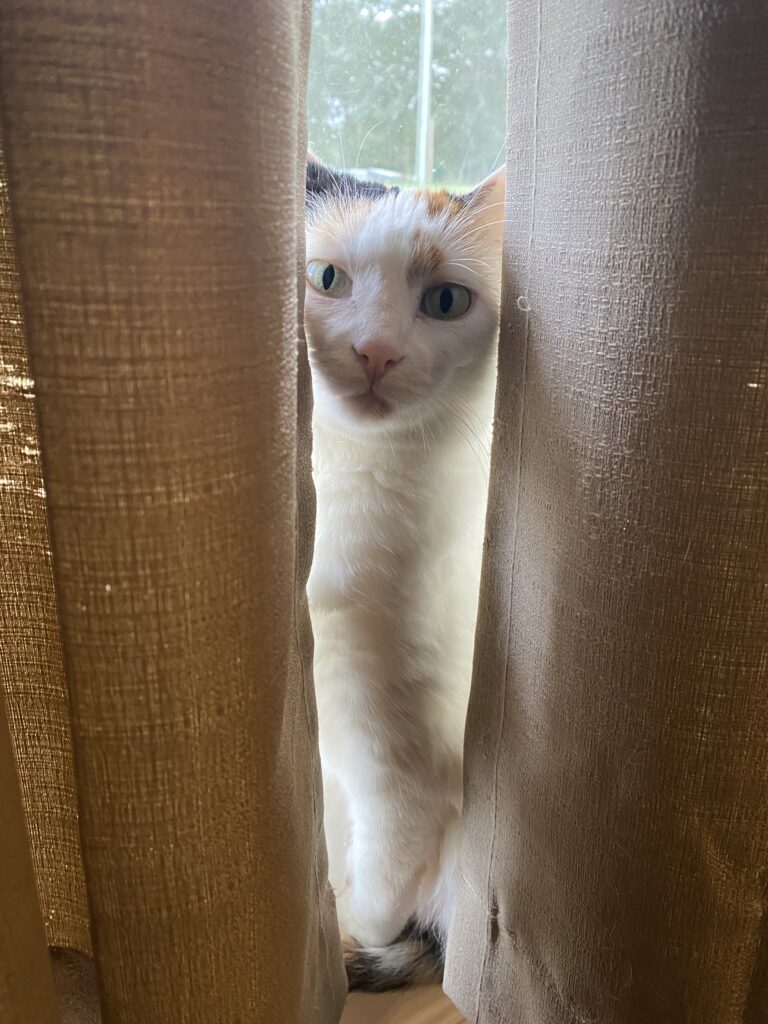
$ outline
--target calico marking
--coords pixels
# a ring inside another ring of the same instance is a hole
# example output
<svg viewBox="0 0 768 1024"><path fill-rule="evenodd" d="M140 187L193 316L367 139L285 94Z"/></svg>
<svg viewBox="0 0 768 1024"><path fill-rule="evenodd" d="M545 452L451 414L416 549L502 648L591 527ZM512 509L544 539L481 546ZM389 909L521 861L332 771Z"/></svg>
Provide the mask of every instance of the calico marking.
<svg viewBox="0 0 768 1024"><path fill-rule="evenodd" d="M445 215L459 215L464 212L466 205L466 197L451 193L445 189L424 189L417 192L426 200L428 216L435 219Z"/></svg>
<svg viewBox="0 0 768 1024"><path fill-rule="evenodd" d="M395 186L390 187L376 182L363 181L345 172L334 171L323 164L308 161L306 171L306 194L308 200L319 198L353 199L353 198L376 199L396 194L401 190Z"/></svg>
<svg viewBox="0 0 768 1024"><path fill-rule="evenodd" d="M444 947L441 938L436 930L422 928L411 921L399 938L389 946L360 948L354 941L344 936L342 941L349 991L383 992L410 986L442 982L444 966Z"/></svg>
<svg viewBox="0 0 768 1024"><path fill-rule="evenodd" d="M417 230L414 234L411 246L410 256L406 272L408 283L412 285L432 276L437 270L443 261L443 256L440 250L423 231Z"/></svg>

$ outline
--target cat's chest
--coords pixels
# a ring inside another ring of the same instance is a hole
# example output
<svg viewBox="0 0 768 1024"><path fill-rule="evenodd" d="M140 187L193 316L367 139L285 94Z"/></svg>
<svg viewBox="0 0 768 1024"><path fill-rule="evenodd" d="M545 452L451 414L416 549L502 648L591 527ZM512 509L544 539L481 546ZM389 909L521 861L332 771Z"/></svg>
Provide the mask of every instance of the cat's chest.
<svg viewBox="0 0 768 1024"><path fill-rule="evenodd" d="M404 549L416 541L429 516L428 499L418 481L407 475L385 467L369 466L351 467L321 464L314 470L317 495L317 542L320 549L331 546L337 554L347 551L351 553L362 547L392 549Z"/></svg>
<svg viewBox="0 0 768 1024"><path fill-rule="evenodd" d="M339 460L326 460L316 459L314 474L317 497L315 553L310 581L310 595L318 596L321 592L329 598L331 594L364 595L374 588L378 594L395 586L416 569L417 562L424 558L429 530L430 512L428 496L413 475L385 465L363 464L339 464Z"/></svg>

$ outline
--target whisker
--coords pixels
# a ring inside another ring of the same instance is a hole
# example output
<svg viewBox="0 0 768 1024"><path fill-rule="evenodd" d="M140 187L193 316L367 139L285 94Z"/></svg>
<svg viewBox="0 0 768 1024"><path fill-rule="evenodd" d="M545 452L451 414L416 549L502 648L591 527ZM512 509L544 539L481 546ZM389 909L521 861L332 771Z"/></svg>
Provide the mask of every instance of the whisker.
<svg viewBox="0 0 768 1024"><path fill-rule="evenodd" d="M496 221L480 224L470 229L465 233L465 237L469 237L475 234L479 231L485 231L489 228L506 222L506 218L503 218Z"/></svg>
<svg viewBox="0 0 768 1024"><path fill-rule="evenodd" d="M457 179L459 181L461 181L466 162L469 156L472 140L472 133L470 133L469 144L462 162Z"/></svg>
<svg viewBox="0 0 768 1024"><path fill-rule="evenodd" d="M464 270L477 276L481 276L479 271L465 265L464 263L456 261L449 261L441 264L440 267L458 267Z"/></svg>
<svg viewBox="0 0 768 1024"><path fill-rule="evenodd" d="M482 471L484 480L488 485L488 467L489 447L482 440L471 426L463 417L460 410L448 396L441 396L444 410L449 414L449 418L456 430L466 443L476 459ZM471 436L467 436L464 429L468 431ZM472 443L473 438L477 444Z"/></svg>
<svg viewBox="0 0 768 1024"><path fill-rule="evenodd" d="M457 266L473 273L478 274L479 272L472 267L468 266L467 263L471 258L463 258L465 259L448 261L441 264L441 266ZM478 259L472 259L471 262L481 265L491 273L494 269L485 261Z"/></svg>
<svg viewBox="0 0 768 1024"><path fill-rule="evenodd" d="M489 267L489 265L486 261L476 258L466 256L462 258L464 262L472 262L479 263L485 266L485 267Z"/></svg>
<svg viewBox="0 0 768 1024"><path fill-rule="evenodd" d="M490 450L488 444L479 436L477 432L465 418L461 412L461 408L454 405L452 406L454 411L463 424L470 432L472 436L476 441L480 449L484 454L488 455Z"/></svg>
<svg viewBox="0 0 768 1024"><path fill-rule="evenodd" d="M495 157L490 170L487 172L486 177L490 176L497 168L497 162L502 154L505 150L506 144L506 140L504 140L501 145Z"/></svg>
<svg viewBox="0 0 768 1024"><path fill-rule="evenodd" d="M342 171L346 174L346 166L344 150L343 141L341 130L338 134L339 146L340 146L342 163Z"/></svg>
<svg viewBox="0 0 768 1024"><path fill-rule="evenodd" d="M371 127L364 136L359 147L354 166L358 167L359 165L360 157L365 143L372 132L385 121L382 119Z"/></svg>

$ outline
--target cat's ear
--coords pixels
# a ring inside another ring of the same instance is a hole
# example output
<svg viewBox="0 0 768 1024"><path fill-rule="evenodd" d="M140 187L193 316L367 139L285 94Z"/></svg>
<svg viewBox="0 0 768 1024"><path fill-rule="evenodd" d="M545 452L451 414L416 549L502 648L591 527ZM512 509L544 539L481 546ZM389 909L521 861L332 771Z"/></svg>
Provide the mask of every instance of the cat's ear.
<svg viewBox="0 0 768 1024"><path fill-rule="evenodd" d="M307 152L306 177L306 194L315 198L341 194L342 189L342 180L343 176L334 171L316 156L309 148Z"/></svg>
<svg viewBox="0 0 768 1024"><path fill-rule="evenodd" d="M503 165L492 173L465 198L468 207L472 214L472 219L486 227L489 232L501 239L503 232L505 205L505 166Z"/></svg>

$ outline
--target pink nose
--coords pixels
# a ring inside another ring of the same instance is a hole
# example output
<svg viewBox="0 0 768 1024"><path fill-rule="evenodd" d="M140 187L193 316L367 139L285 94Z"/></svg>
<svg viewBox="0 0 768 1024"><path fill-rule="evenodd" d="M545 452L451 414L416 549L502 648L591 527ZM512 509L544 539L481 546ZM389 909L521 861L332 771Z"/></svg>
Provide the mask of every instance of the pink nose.
<svg viewBox="0 0 768 1024"><path fill-rule="evenodd" d="M389 342L380 340L364 341L354 346L355 351L363 363L363 367L368 381L371 388L379 380L403 358L395 347Z"/></svg>

